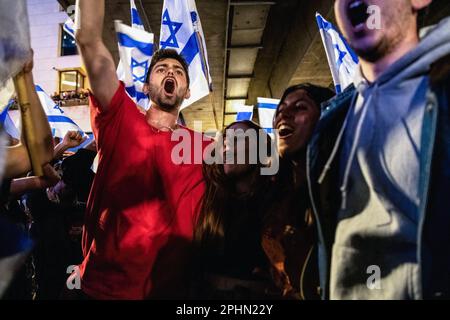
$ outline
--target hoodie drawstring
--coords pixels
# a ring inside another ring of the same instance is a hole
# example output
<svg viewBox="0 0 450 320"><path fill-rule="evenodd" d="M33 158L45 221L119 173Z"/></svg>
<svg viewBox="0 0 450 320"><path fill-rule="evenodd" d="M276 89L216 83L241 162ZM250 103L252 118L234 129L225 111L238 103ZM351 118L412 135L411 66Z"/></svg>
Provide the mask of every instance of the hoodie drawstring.
<svg viewBox="0 0 450 320"><path fill-rule="evenodd" d="M361 136L362 127L364 123L368 110L372 100L377 93L378 83L376 83L373 92L370 96L367 102L363 103L362 108L362 113L360 118L357 124L355 135L355 137L353 141L351 150L349 156L348 161L345 168L342 185L340 189L342 202L341 203L341 210L345 210L347 205L347 190L351 167L355 156L357 147Z"/></svg>
<svg viewBox="0 0 450 320"><path fill-rule="evenodd" d="M339 133L334 146L331 154L324 167L320 176L319 177L318 182L320 185L323 181L330 168L333 161L337 153L344 133L348 122L349 115L351 111L350 109ZM358 94L354 94L350 106L354 106Z"/></svg>

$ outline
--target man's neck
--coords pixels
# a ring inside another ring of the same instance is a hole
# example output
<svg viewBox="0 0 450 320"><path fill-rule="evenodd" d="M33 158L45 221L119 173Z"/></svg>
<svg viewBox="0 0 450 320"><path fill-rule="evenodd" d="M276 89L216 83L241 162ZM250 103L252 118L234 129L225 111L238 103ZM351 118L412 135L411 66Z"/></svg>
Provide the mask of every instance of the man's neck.
<svg viewBox="0 0 450 320"><path fill-rule="evenodd" d="M361 59L360 60L361 69L364 76L369 82L374 82L393 64L409 52L416 47L419 42L418 34L413 33L415 34L411 34L400 42L397 47L388 54L375 62L371 62Z"/></svg>
<svg viewBox="0 0 450 320"><path fill-rule="evenodd" d="M154 127L162 131L170 131L176 129L177 125L178 115L178 108L170 111L163 110L157 105L153 104L148 110L146 116L148 123Z"/></svg>

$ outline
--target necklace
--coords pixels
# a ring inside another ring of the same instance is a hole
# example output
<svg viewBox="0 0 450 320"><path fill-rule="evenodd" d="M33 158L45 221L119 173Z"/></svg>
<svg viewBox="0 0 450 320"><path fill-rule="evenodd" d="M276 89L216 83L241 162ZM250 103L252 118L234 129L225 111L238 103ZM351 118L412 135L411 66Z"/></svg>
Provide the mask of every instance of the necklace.
<svg viewBox="0 0 450 320"><path fill-rule="evenodd" d="M157 125L155 126L151 126L153 131L155 129L156 129L158 133L159 132L163 131L160 129L164 128L169 130L167 131L174 132L179 127L177 123L176 123L172 126L168 126L161 124L159 120L158 121L152 120L150 120L151 123Z"/></svg>

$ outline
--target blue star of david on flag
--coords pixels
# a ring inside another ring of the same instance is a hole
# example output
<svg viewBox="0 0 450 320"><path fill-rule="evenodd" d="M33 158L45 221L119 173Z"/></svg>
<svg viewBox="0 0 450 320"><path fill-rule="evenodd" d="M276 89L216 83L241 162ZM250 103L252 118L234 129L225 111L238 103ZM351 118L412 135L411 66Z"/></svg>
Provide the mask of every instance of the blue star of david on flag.
<svg viewBox="0 0 450 320"><path fill-rule="evenodd" d="M148 69L148 60L142 61L144 62L139 62L132 57L131 60L131 65L133 80L145 83L147 73Z"/></svg>
<svg viewBox="0 0 450 320"><path fill-rule="evenodd" d="M191 16L192 24L193 22L194 26L197 21L197 13L195 12L190 12Z"/></svg>
<svg viewBox="0 0 450 320"><path fill-rule="evenodd" d="M160 44L162 48L170 47L179 48L179 46L176 38L176 34L180 29L182 27L183 23L175 22L171 20L168 10L166 9L163 15L163 19L162 24L168 27L170 34L168 38L164 41L161 41Z"/></svg>
<svg viewBox="0 0 450 320"><path fill-rule="evenodd" d="M353 82L354 74L358 66L358 58L346 41L335 27L329 22L324 19L321 15L317 13L316 18L325 49L326 54L337 93L341 92Z"/></svg>
<svg viewBox="0 0 450 320"><path fill-rule="evenodd" d="M57 110L62 114L64 114L64 112L59 105L60 104L54 104L53 109Z"/></svg>
<svg viewBox="0 0 450 320"><path fill-rule="evenodd" d="M337 63L339 69L342 64L347 53L343 51L342 52L340 48L337 44L334 46L338 54L338 58Z"/></svg>
<svg viewBox="0 0 450 320"><path fill-rule="evenodd" d="M206 43L201 23L201 20L196 7L195 0L164 0L161 16L160 43L160 48L172 48L178 52L186 60L190 77L190 98L184 100L181 106L182 109L210 94L212 81L209 70L208 59L206 48Z"/></svg>
<svg viewBox="0 0 450 320"><path fill-rule="evenodd" d="M115 23L115 28L118 40L120 62L117 71L118 77L125 85L126 90L129 96L142 108L146 110L150 107L150 103L148 95L144 93L143 87L144 87L151 60L153 53L153 44L154 36L152 33L146 32L141 19L134 0L130 0L131 16L132 27L119 22Z"/></svg>

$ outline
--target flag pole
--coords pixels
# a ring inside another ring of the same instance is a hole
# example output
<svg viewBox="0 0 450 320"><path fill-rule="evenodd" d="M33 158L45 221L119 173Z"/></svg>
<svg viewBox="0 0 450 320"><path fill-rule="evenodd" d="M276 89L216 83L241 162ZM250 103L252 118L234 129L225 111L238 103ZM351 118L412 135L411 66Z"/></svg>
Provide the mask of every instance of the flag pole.
<svg viewBox="0 0 450 320"><path fill-rule="evenodd" d="M206 80L207 80L210 92L209 95L210 102L212 105L213 112L215 124L216 126L216 130L220 130L223 128L219 128L217 117L216 106L213 92L212 87L212 78L211 80L208 66L209 67L205 57L203 44L201 36L199 32L195 30L197 41L200 47L199 53L200 55L202 67Z"/></svg>
<svg viewBox="0 0 450 320"><path fill-rule="evenodd" d="M34 175L39 176L43 176L43 173L41 165L40 156L38 152L36 139L33 122L31 117L30 102L27 90L27 87L24 73L22 71L14 77L14 83L18 98L20 109L22 123L24 136L24 140L27 148L29 152L32 168Z"/></svg>

